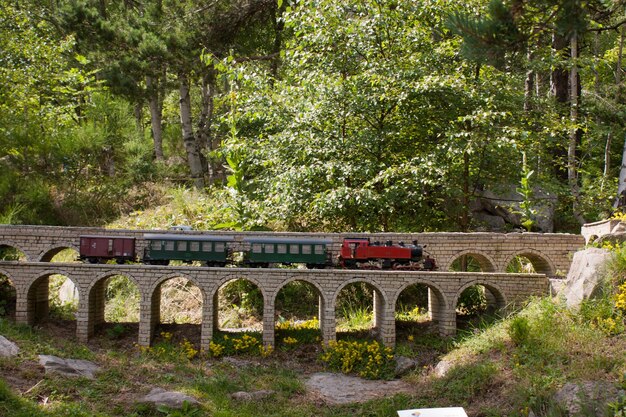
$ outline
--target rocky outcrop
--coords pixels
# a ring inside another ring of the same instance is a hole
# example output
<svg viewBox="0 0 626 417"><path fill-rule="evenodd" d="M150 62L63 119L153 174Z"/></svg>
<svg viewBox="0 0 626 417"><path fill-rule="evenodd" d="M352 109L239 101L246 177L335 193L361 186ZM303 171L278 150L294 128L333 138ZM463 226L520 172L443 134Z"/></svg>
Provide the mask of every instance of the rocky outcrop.
<svg viewBox="0 0 626 417"><path fill-rule="evenodd" d="M585 415L592 415L596 417L602 417L606 416L607 404L617 401L620 397L624 395L624 391L619 389L610 382L602 381L587 381L579 383L567 383L556 393L554 398L556 403L571 416L581 415L581 410L585 410Z"/></svg>
<svg viewBox="0 0 626 417"><path fill-rule="evenodd" d="M153 388L140 402L145 403L152 404L156 406L163 406L175 409L181 409L185 403L192 405L199 405L199 401L195 398L180 392L172 391L167 391L161 388Z"/></svg>
<svg viewBox="0 0 626 417"><path fill-rule="evenodd" d="M590 248L576 253L575 253L567 278L565 285L558 295L565 300L567 306L574 309L579 307L582 301L593 297L599 295L602 286L603 272L605 265L611 258L611 253L607 250L596 248Z"/></svg>
<svg viewBox="0 0 626 417"><path fill-rule="evenodd" d="M345 404L361 402L365 402L373 399L404 392L411 392L411 387L402 381L398 380L388 381L378 381L364 380L360 378L347 376L342 374L328 373L317 373L307 380L305 384L308 390L319 397L323 401L330 404Z"/></svg>
<svg viewBox="0 0 626 417"><path fill-rule="evenodd" d="M0 335L0 357L10 357L15 356L19 353L19 349L17 345L14 343L10 341L3 336Z"/></svg>
<svg viewBox="0 0 626 417"><path fill-rule="evenodd" d="M100 369L97 365L90 361L73 359L65 359L50 355L39 355L39 362L45 369L46 373L56 373L64 376L75 377L85 377L91 379L95 379L95 373Z"/></svg>
<svg viewBox="0 0 626 417"><path fill-rule="evenodd" d="M247 392L242 391L231 394L231 398L238 401L258 401L263 400L270 397L276 393L272 390L257 390L259 391Z"/></svg>

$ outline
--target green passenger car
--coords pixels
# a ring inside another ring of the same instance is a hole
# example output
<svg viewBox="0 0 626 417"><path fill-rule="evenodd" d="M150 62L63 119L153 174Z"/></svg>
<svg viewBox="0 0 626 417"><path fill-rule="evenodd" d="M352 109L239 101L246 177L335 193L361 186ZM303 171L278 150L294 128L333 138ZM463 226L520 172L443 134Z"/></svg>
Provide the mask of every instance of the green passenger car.
<svg viewBox="0 0 626 417"><path fill-rule="evenodd" d="M146 245L144 253L144 263L160 265L168 265L170 260L177 260L185 262L189 262L198 261L203 262L208 266L224 266L228 262L230 254L229 243L233 241L233 236L197 235L161 234L144 234Z"/></svg>
<svg viewBox="0 0 626 417"><path fill-rule="evenodd" d="M250 245L244 262L247 266L256 267L267 267L271 264L284 264L288 265L296 263L306 264L308 268L323 268L330 265L329 253L326 247L331 244L331 240L313 239L273 238L247 238L243 240Z"/></svg>

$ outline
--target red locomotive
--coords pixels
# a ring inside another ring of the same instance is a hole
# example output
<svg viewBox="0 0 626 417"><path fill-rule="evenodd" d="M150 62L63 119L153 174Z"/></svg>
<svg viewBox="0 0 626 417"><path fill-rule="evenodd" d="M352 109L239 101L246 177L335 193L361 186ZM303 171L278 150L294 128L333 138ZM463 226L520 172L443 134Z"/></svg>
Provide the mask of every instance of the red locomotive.
<svg viewBox="0 0 626 417"><path fill-rule="evenodd" d="M340 265L346 268L375 269L425 270L433 270L437 268L434 259L427 255L423 258L423 247L415 241L411 244L407 245L401 242L395 246L390 240L382 244L378 242L371 243L369 238L346 238L343 242L339 256L339 261Z"/></svg>

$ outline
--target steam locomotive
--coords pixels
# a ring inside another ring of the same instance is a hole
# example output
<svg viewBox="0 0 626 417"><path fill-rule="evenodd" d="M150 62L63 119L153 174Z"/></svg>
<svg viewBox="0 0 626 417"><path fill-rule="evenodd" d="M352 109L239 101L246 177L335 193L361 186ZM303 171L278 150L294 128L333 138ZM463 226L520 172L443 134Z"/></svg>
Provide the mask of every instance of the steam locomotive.
<svg viewBox="0 0 626 417"><path fill-rule="evenodd" d="M242 241L248 249L244 251L242 259L235 263L233 257L234 236L215 235L153 234L148 233L143 236L146 244L142 255L137 254L135 238L124 236L80 236L79 260L90 263L103 263L114 261L118 263L133 262L155 265L169 265L170 261L181 261L187 263L196 261L211 267L223 267L230 265L249 267L268 267L272 265L282 265L303 264L310 269L317 268L321 269L334 267L359 269L435 270L437 267L434 259L424 255L423 247L416 242L406 245L404 243L394 244L390 241L384 243L372 242L367 238L347 238L343 240L336 263L331 258L329 247L333 241L322 239L270 237L246 238Z"/></svg>

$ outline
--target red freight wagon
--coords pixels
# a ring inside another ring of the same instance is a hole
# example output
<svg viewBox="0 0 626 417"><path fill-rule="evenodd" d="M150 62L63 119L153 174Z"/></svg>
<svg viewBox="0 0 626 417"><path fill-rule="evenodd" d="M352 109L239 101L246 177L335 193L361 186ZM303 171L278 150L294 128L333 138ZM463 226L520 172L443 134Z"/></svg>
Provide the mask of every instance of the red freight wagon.
<svg viewBox="0 0 626 417"><path fill-rule="evenodd" d="M119 264L129 260L133 261L136 259L135 244L135 237L91 236L80 236L80 260L92 263L103 263L109 260L116 260Z"/></svg>

